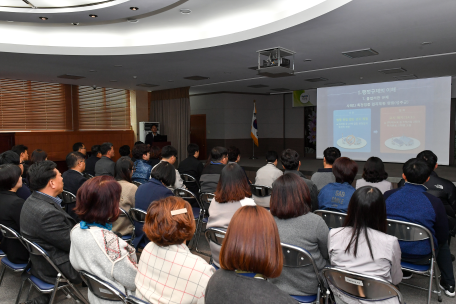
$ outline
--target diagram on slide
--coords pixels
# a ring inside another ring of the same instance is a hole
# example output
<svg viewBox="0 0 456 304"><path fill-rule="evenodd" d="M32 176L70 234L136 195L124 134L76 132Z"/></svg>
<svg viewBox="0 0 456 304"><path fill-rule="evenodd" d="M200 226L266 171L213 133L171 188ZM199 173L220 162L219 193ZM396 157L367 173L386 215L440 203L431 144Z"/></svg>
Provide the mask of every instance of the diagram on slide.
<svg viewBox="0 0 456 304"><path fill-rule="evenodd" d="M343 151L370 152L371 150L371 109L355 109L351 110L337 110L333 112L334 128L333 137L334 135L334 145L339 147Z"/></svg>

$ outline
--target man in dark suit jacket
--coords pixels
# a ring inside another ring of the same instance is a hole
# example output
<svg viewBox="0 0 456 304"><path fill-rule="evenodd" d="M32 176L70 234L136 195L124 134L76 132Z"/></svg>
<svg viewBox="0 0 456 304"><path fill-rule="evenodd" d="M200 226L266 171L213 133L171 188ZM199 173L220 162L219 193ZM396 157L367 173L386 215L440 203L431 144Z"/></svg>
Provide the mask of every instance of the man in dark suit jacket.
<svg viewBox="0 0 456 304"><path fill-rule="evenodd" d="M153 143L156 142L161 142L165 141L164 138L164 137L157 133L158 130L156 125L154 123L151 128L151 132L146 135L145 143L146 145L148 144L152 146Z"/></svg>
<svg viewBox="0 0 456 304"><path fill-rule="evenodd" d="M112 176L114 177L115 173L115 162L111 159L115 156L114 148L112 143L107 142L102 144L100 148L102 155L101 159L96 163L95 168L95 176L107 175Z"/></svg>
<svg viewBox="0 0 456 304"><path fill-rule="evenodd" d="M70 243L70 231L76 223L60 206L61 201L57 196L63 191L63 179L54 162L50 161L44 161L33 164L29 169L30 187L34 192L25 202L21 212L20 219L21 232L22 236L31 241L36 243L44 249L59 269L67 279L76 284L81 282L78 272L71 266L69 259ZM33 255L30 257L31 263L31 274L48 283L54 284L57 273L53 267L42 257ZM40 296L29 303L43 303L46 297Z"/></svg>
<svg viewBox="0 0 456 304"><path fill-rule="evenodd" d="M187 148L188 156L186 159L180 162L178 170L180 174L187 174L193 177L199 182L200 177L203 170L204 166L202 162L198 160L199 154L199 145L192 143L190 143ZM187 188L195 194L198 195L199 189L197 185L193 183L189 183Z"/></svg>
<svg viewBox="0 0 456 304"><path fill-rule="evenodd" d="M102 156L100 150L101 145L93 145L91 149L91 155L90 157L86 159L86 165L84 173L87 173L93 176L95 176L95 166L98 161Z"/></svg>
<svg viewBox="0 0 456 304"><path fill-rule="evenodd" d="M82 173L85 169L85 162L84 155L79 152L72 152L67 155L66 160L67 165L69 169L62 174L64 186L64 190L76 195L78 190L87 179L83 175ZM73 210L76 206L76 202L68 204L65 204L65 211L74 219L79 222L78 216L75 214Z"/></svg>
<svg viewBox="0 0 456 304"><path fill-rule="evenodd" d="M5 164L13 164L18 166L21 170L22 174L24 173L24 169L23 165L20 161L20 156L11 150L3 152L0 156L0 165ZM24 178L21 180L23 181L22 186L17 190L16 194L25 201L31 194L31 192L29 188L25 183L26 179Z"/></svg>

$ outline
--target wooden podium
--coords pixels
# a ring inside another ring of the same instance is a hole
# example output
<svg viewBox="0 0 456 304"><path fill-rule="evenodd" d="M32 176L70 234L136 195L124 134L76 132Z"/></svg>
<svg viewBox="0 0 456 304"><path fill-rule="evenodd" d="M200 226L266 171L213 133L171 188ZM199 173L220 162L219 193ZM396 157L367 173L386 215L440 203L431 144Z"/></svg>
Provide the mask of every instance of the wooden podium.
<svg viewBox="0 0 456 304"><path fill-rule="evenodd" d="M171 142L152 142L154 143L150 146L158 146L161 150L164 146L171 145Z"/></svg>

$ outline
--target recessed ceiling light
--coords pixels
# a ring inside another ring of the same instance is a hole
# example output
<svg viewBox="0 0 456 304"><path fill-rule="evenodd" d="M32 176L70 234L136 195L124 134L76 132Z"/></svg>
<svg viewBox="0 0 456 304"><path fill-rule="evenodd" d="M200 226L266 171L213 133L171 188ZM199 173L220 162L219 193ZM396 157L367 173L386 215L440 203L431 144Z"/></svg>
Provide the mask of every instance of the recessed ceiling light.
<svg viewBox="0 0 456 304"><path fill-rule="evenodd" d="M180 9L181 14L190 14L192 11L189 9Z"/></svg>
<svg viewBox="0 0 456 304"><path fill-rule="evenodd" d="M130 11L131 10L135 11L139 9L138 7L130 7Z"/></svg>
<svg viewBox="0 0 456 304"><path fill-rule="evenodd" d="M98 16L94 14L92 14L88 15L92 18L94 18L98 17Z"/></svg>
<svg viewBox="0 0 456 304"><path fill-rule="evenodd" d="M40 17L38 18L44 21L48 20L48 17Z"/></svg>
<svg viewBox="0 0 456 304"><path fill-rule="evenodd" d="M304 59L304 62L308 62L312 61L312 59Z"/></svg>
<svg viewBox="0 0 456 304"><path fill-rule="evenodd" d="M420 44L425 45L429 45L433 43L431 42L423 42Z"/></svg>
<svg viewBox="0 0 456 304"><path fill-rule="evenodd" d="M80 24L76 22L74 23L71 24L75 26L79 25Z"/></svg>

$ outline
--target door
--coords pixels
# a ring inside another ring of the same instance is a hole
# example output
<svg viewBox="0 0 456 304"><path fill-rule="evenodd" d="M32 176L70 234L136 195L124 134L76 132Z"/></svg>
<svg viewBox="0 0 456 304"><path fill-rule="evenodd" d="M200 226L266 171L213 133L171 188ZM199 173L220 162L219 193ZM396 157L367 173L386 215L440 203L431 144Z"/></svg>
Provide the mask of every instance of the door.
<svg viewBox="0 0 456 304"><path fill-rule="evenodd" d="M207 160L206 133L206 114L198 114L196 115L191 115L190 120L190 142L198 144L200 148L200 152L199 159L202 160Z"/></svg>
<svg viewBox="0 0 456 304"><path fill-rule="evenodd" d="M11 150L11 149L15 144L15 133L0 133L0 153L5 152L3 151Z"/></svg>

